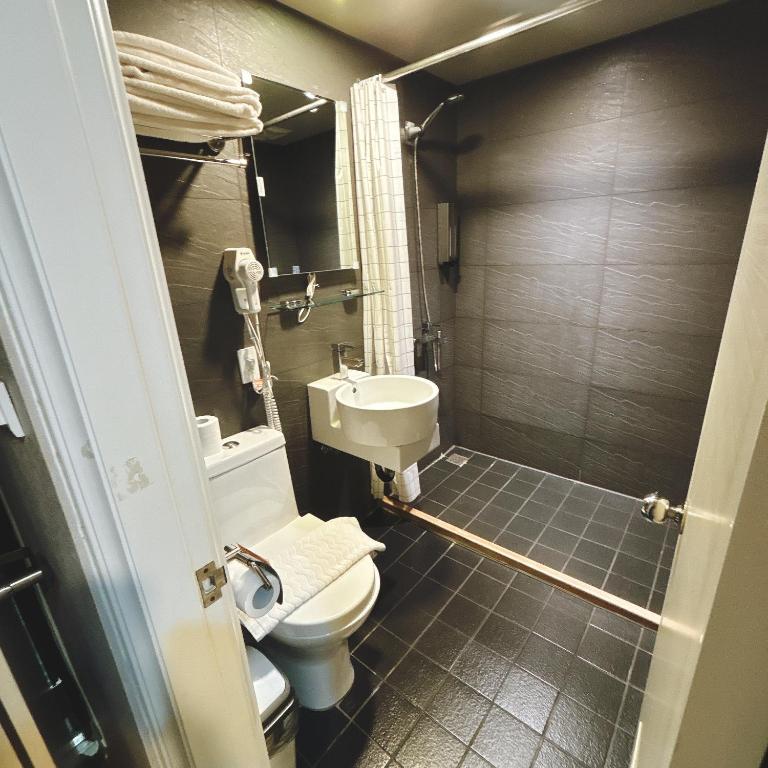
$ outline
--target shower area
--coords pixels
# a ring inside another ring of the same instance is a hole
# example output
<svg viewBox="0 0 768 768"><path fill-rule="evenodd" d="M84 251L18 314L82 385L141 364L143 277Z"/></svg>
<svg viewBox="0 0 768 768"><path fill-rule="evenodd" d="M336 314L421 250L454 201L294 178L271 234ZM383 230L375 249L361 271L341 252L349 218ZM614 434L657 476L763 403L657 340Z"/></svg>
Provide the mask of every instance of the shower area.
<svg viewBox="0 0 768 768"><path fill-rule="evenodd" d="M762 92L768 55L756 37L745 44L747 29L759 28L765 11L755 2L736 2L562 56L471 80L478 53L397 80L402 128L417 367L440 386L442 450L421 466L421 495L413 505L423 513L655 613L660 612L678 533L674 526L652 526L639 514L643 497L656 491L675 505L685 499L768 121ZM455 205L457 249L451 264L442 263L440 202ZM485 49L485 61L494 57L493 43Z"/></svg>

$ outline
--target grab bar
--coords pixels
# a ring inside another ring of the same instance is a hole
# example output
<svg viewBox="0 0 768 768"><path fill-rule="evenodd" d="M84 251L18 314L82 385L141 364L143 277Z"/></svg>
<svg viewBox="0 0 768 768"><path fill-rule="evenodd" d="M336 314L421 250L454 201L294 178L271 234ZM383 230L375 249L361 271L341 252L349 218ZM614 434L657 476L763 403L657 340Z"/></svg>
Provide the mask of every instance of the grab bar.
<svg viewBox="0 0 768 768"><path fill-rule="evenodd" d="M5 601L24 589L37 583L41 580L44 574L42 570L33 566L31 570L25 574L0 585L0 602ZM13 551L0 556L0 565L4 565L8 563L20 560L31 560L31 555L29 549L25 547Z"/></svg>

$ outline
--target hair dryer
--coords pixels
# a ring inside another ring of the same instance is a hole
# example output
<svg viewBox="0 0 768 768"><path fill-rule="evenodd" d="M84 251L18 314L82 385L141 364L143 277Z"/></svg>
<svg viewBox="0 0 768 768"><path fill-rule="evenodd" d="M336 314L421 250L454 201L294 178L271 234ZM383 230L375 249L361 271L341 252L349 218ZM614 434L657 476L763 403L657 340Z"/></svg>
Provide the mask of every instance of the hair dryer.
<svg viewBox="0 0 768 768"><path fill-rule="evenodd" d="M264 275L263 266L257 261L250 249L246 248L231 248L224 251L222 268L226 279L230 285L233 300L236 311L241 314L258 313L261 309L258 284Z"/></svg>

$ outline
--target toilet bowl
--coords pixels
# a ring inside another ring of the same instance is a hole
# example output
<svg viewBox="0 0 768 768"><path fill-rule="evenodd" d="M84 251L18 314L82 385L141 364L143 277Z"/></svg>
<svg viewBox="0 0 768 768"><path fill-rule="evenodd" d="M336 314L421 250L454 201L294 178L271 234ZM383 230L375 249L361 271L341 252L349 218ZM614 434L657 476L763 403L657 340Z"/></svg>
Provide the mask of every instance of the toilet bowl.
<svg viewBox="0 0 768 768"><path fill-rule="evenodd" d="M339 577L280 622L261 643L289 680L301 705L309 709L322 710L334 706L351 687L354 675L348 647L348 637L365 622L374 605L380 589L379 573L371 557L365 556ZM223 543L243 543L268 560L324 522L310 514L300 516L296 507L282 434L265 427L258 427L223 439L223 452L206 458L214 504L214 515Z"/></svg>
<svg viewBox="0 0 768 768"><path fill-rule="evenodd" d="M291 681L300 702L307 708L317 710L327 709L339 701L350 689L354 676L347 640L366 620L372 609L378 596L380 585L379 573L370 557L366 556L342 576L304 604L279 624L265 640L265 645Z"/></svg>

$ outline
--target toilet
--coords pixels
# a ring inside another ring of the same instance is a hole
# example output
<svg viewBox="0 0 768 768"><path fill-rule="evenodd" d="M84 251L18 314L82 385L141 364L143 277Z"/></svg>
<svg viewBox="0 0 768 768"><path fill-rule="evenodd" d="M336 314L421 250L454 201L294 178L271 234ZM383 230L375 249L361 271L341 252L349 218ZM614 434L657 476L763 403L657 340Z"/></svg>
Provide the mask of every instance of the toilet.
<svg viewBox="0 0 768 768"><path fill-rule="evenodd" d="M299 515L293 491L283 434L266 427L257 427L223 439L221 452L205 459L212 493L215 519L222 544L240 543L268 559L324 522L311 514ZM346 572L284 619L260 644L271 659L287 676L301 705L309 709L322 710L334 706L351 688L354 675L348 647L348 637L365 622L376 601L380 586L379 573L371 557L366 555Z"/></svg>

